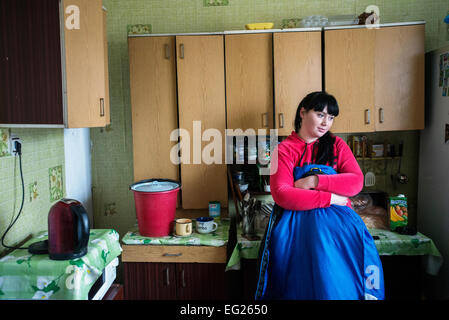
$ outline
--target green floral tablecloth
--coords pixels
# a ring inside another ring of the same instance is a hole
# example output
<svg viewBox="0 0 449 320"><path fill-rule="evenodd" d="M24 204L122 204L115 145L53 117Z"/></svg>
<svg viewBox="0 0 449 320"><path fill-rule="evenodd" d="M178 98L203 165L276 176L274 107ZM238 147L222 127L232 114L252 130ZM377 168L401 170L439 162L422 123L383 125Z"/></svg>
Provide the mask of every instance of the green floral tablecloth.
<svg viewBox="0 0 449 320"><path fill-rule="evenodd" d="M443 262L443 258L432 240L419 232L415 235L403 235L390 231L379 229L369 229L370 235L379 237L375 242L379 255L420 255L425 256L425 260L426 272L433 275L437 274ZM261 240L250 241L242 236L242 231L239 227L237 235L237 243L227 265L226 270L236 270L240 268L240 259L257 259ZM263 234L259 234L262 240Z"/></svg>
<svg viewBox="0 0 449 320"><path fill-rule="evenodd" d="M225 245L228 241L230 223L228 218L214 221L218 224L217 230L208 234L203 234L197 233L193 223L193 231L191 235L187 237L177 237L172 235L161 237L146 237L139 234L137 225L132 231L127 232L122 239L122 243L126 244L165 245L193 245L216 246L216 247Z"/></svg>
<svg viewBox="0 0 449 320"><path fill-rule="evenodd" d="M48 254L37 255L31 254L25 249L16 250L0 259L0 299L33 299L80 300L87 300L89 290L102 273L105 266L121 254L122 249L119 242L119 235L114 229L92 229L89 236L88 253L83 257L71 260L64 260L58 261L49 259ZM48 239L47 232L43 232L24 244L24 248L35 242Z"/></svg>

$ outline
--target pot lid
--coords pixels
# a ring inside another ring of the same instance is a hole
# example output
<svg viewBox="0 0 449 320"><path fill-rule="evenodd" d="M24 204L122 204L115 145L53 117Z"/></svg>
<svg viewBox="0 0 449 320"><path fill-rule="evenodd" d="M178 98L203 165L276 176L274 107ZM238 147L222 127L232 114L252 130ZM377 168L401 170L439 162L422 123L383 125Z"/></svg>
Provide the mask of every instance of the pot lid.
<svg viewBox="0 0 449 320"><path fill-rule="evenodd" d="M171 191L180 188L180 184L178 182L171 180L156 179L152 179L150 180L146 180L138 182L134 184L130 187L131 190L139 192L162 192Z"/></svg>

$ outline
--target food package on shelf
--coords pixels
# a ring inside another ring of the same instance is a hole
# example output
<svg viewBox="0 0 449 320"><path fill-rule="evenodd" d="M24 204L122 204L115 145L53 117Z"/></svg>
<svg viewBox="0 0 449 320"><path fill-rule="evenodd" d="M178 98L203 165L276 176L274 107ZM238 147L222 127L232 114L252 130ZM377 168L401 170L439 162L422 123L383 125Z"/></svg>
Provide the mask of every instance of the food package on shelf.
<svg viewBox="0 0 449 320"><path fill-rule="evenodd" d="M397 227L406 227L408 224L408 214L407 199L404 194L400 194L395 197L390 197L389 209L390 213L390 228L393 232Z"/></svg>

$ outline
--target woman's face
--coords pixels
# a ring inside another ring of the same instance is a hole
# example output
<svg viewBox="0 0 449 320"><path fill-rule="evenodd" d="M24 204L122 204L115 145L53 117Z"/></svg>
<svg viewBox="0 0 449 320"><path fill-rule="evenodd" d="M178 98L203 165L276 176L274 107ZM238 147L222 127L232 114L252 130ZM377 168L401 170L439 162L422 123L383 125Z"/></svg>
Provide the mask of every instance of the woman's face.
<svg viewBox="0 0 449 320"><path fill-rule="evenodd" d="M310 138L319 138L329 131L332 125L334 120L334 116L327 113L327 106L321 111L316 111L312 109L307 111L303 108L300 113L301 119L302 117L302 122L300 132Z"/></svg>

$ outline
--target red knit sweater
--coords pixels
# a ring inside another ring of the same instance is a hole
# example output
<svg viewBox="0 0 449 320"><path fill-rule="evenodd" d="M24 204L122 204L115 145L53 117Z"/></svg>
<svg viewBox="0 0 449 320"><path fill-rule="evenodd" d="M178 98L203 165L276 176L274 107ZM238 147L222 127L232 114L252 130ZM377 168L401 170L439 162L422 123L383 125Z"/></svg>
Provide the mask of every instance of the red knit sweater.
<svg viewBox="0 0 449 320"><path fill-rule="evenodd" d="M305 142L293 131L290 136L283 141L276 147L278 152L273 153L271 166L270 187L272 196L275 202L284 209L291 210L306 210L329 207L332 193L348 197L354 196L360 192L363 186L363 174L349 147L344 140L337 136L335 137L334 154L336 157L336 164L332 167L339 173L335 175L318 175L318 184L316 188L312 190L306 190L294 187L293 167L314 163L312 161L312 153L317 154L319 140L309 144ZM276 172L274 172L275 168L274 161L278 163ZM348 207L351 203L348 199Z"/></svg>

